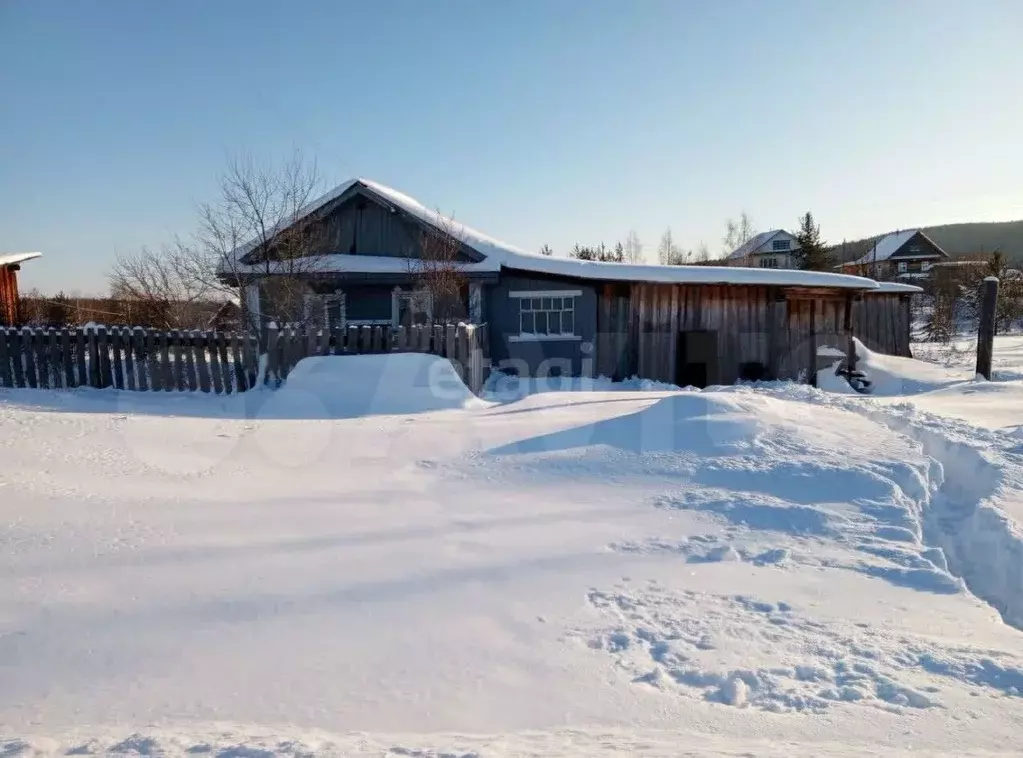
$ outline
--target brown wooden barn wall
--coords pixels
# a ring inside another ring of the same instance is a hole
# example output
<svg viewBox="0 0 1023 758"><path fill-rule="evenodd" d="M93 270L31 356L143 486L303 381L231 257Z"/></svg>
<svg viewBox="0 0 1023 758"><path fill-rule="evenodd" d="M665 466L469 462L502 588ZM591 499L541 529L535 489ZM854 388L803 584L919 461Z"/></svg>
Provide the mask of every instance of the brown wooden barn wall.
<svg viewBox="0 0 1023 758"><path fill-rule="evenodd" d="M15 325L17 320L18 304L17 269L11 266L1 266L0 271L0 325L7 326Z"/></svg>
<svg viewBox="0 0 1023 758"><path fill-rule="evenodd" d="M707 384L731 384L739 380L742 364L760 363L767 378L807 380L817 368L816 350L825 344L844 351L848 344L848 327L871 349L897 355L909 355L909 310L908 295L871 295L859 300L856 292L846 290L756 286L645 284L619 285L606 283L599 292L596 373L621 379L633 375L665 382L678 382L676 362L679 332L713 330L716 334L717 360L708 369Z"/></svg>

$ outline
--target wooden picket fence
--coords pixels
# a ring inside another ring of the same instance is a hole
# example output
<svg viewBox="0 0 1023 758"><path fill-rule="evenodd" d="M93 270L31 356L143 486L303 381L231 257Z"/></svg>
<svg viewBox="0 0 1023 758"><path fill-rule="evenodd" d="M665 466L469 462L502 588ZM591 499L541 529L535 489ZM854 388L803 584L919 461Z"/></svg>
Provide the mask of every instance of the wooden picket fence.
<svg viewBox="0 0 1023 758"><path fill-rule="evenodd" d="M301 359L316 355L348 355L402 351L431 353L449 358L473 392L479 393L486 378L487 356L486 326L458 324L393 328L378 326L319 329L278 328L271 324L266 336L265 372L261 372L259 343L255 335L189 331L161 331L141 328L95 327L72 329L0 329L0 388L69 389L79 387L108 388L137 391L197 391L220 394L242 393L262 383L278 387Z"/></svg>
<svg viewBox="0 0 1023 758"><path fill-rule="evenodd" d="M449 323L395 328L387 326L350 326L346 328L303 330L291 327L278 328L271 323L267 331L267 383L282 382L301 359L316 355L374 354L396 352L428 353L448 358L471 391L479 395L489 371L487 325L457 324Z"/></svg>

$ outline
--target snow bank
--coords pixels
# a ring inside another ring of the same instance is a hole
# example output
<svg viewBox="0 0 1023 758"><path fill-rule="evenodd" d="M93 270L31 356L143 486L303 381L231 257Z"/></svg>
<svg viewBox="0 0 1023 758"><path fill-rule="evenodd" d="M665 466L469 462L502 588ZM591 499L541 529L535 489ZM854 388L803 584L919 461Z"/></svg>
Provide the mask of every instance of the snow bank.
<svg viewBox="0 0 1023 758"><path fill-rule="evenodd" d="M644 392L677 391L682 388L672 384L634 377L620 382L601 376L595 378L575 377L548 377L544 378L520 377L493 370L484 386L482 395L484 399L497 402L509 402L532 395L550 392Z"/></svg>
<svg viewBox="0 0 1023 758"><path fill-rule="evenodd" d="M448 359L426 354L399 353L383 355L337 356L315 357L302 359L288 377L283 387L272 395L260 412L261 418L345 418L369 415L412 414L483 406L482 402L467 388L453 364Z"/></svg>
<svg viewBox="0 0 1023 758"><path fill-rule="evenodd" d="M870 394L877 396L894 396L913 395L932 391L967 379L962 374L925 361L876 353L867 348L857 338L855 342L857 359L856 368L866 374L871 383ZM848 384L844 379L835 375L835 366L818 371L818 387L830 392L848 393Z"/></svg>

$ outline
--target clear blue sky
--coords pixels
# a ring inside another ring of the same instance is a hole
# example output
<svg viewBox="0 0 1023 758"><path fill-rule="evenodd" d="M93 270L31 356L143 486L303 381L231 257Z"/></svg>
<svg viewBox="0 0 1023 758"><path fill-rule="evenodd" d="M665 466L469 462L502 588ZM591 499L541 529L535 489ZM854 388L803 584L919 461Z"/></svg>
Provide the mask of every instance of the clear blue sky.
<svg viewBox="0 0 1023 758"><path fill-rule="evenodd" d="M705 240L718 253L725 219L746 209L760 229L794 225L800 212L813 210L830 242L929 223L1023 218L1023 3L1018 0L760 0L428 0L293 1L0 0L0 251L41 250L45 258L24 266L23 287L103 293L112 257L144 245L156 247L194 228L196 203L215 197L217 176L232 153L282 159L298 148L317 160L328 185L359 174L389 184L492 235L532 250L546 243L562 255L575 243L615 242L635 227L651 254L667 225L686 248Z"/></svg>

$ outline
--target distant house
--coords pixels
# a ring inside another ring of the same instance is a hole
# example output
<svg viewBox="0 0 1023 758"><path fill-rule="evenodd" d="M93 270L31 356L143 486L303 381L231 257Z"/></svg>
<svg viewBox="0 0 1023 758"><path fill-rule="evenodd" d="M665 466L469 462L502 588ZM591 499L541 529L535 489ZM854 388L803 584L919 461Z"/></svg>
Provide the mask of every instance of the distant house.
<svg viewBox="0 0 1023 758"><path fill-rule="evenodd" d="M728 255L725 260L728 266L741 266L776 269L793 269L797 267L793 255L799 248L799 244L794 235L782 229L777 229L760 233Z"/></svg>
<svg viewBox="0 0 1023 758"><path fill-rule="evenodd" d="M867 279L822 272L787 270L793 237L779 230L755 246L758 256L764 243L778 262L758 267L644 265L580 260L525 252L435 212L405 194L364 178L344 183L298 212L279 236L298 230L314 241L295 258L275 252L275 238L262 245L256 240L238 248L221 264L222 281L239 288L245 324L266 326L271 317L344 331L353 327L388 330L453 320L485 325L489 364L499 370L528 376L634 376L700 386L750 379L815 377L817 345L846 346L861 295L874 293L904 309L902 342L878 342L908 353L909 330L907 285L887 285L888 290ZM430 289L432 281L451 272L459 280L455 290L445 289L444 304ZM431 254L440 240L448 256L441 262ZM439 261L447 271L433 269Z"/></svg>
<svg viewBox="0 0 1023 758"><path fill-rule="evenodd" d="M40 257L42 253L34 252L0 254L0 326L12 326L18 323L19 295L17 275L22 263Z"/></svg>
<svg viewBox="0 0 1023 758"><path fill-rule="evenodd" d="M844 273L868 276L877 279L923 279L928 277L932 266L949 261L949 255L920 230L907 230L891 233L875 241L864 255L852 261L842 264L838 268Z"/></svg>

